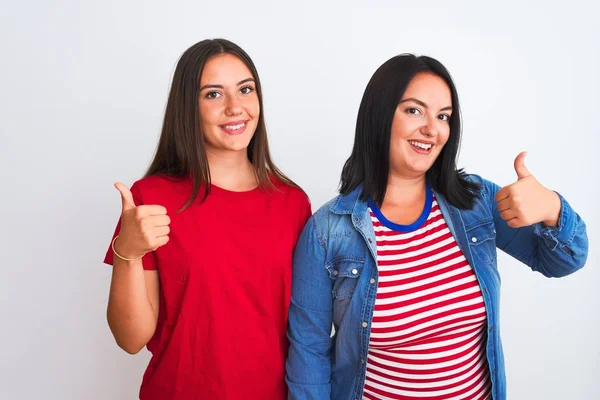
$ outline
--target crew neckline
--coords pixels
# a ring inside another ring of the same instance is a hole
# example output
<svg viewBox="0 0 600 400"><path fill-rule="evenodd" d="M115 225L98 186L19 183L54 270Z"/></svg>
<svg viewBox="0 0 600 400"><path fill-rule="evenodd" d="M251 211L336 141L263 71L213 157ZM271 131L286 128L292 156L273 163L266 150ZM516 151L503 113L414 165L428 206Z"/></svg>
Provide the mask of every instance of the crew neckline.
<svg viewBox="0 0 600 400"><path fill-rule="evenodd" d="M426 185L426 195L424 207L422 213L416 221L408 225L398 224L388 220L377 206L372 198L370 196L367 201L370 209L380 222L389 229L400 232L413 232L422 226L427 220L432 209L433 197L433 193L428 183Z"/></svg>

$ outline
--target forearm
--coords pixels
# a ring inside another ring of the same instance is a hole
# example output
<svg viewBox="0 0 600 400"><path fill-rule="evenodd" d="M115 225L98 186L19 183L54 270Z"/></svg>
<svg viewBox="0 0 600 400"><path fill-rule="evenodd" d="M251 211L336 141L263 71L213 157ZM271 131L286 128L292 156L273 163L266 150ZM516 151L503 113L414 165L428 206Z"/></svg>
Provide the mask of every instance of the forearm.
<svg viewBox="0 0 600 400"><path fill-rule="evenodd" d="M156 328L158 311L153 308L149 296L141 260L128 262L115 257L112 276L107 313L108 323L118 345L124 350L131 354L139 352L150 340Z"/></svg>
<svg viewBox="0 0 600 400"><path fill-rule="evenodd" d="M546 226L539 224L534 227L534 231L541 242L538 248L537 255L537 264L535 268L547 276L553 276L557 277L567 275L583 267L587 258L588 248L588 241L585 223L577 213L573 210L565 199L558 195L560 203L559 215L555 226L545 224Z"/></svg>
<svg viewBox="0 0 600 400"><path fill-rule="evenodd" d="M288 400L308 400L329 399L331 390L331 362L332 340L330 336L331 328L331 312L320 312L301 307L292 298L288 331L288 336L290 344L286 366L286 381L288 385L289 396Z"/></svg>
<svg viewBox="0 0 600 400"><path fill-rule="evenodd" d="M588 242L585 223L571 207L565 199L559 196L561 203L560 211L555 226L548 224L535 224L531 226L515 229L508 228L504 222L496 218L496 229L498 233L497 241L500 248L529 266L534 270L539 272L548 277L558 277L569 275L584 266L587 256Z"/></svg>

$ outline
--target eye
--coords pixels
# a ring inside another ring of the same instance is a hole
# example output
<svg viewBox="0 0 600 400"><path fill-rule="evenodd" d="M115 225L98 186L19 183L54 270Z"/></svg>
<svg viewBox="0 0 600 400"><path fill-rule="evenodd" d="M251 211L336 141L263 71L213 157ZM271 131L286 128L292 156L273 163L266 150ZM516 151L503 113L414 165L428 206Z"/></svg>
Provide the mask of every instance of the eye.
<svg viewBox="0 0 600 400"><path fill-rule="evenodd" d="M243 94L249 94L253 92L254 90L255 89L251 86L245 86L241 88L240 91Z"/></svg>
<svg viewBox="0 0 600 400"><path fill-rule="evenodd" d="M449 122L450 120L450 115L446 114L441 114L443 115L439 115L438 118L439 119L443 121Z"/></svg>
<svg viewBox="0 0 600 400"><path fill-rule="evenodd" d="M420 115L422 114L420 109L412 107L411 107L406 109L406 112L411 115Z"/></svg>
<svg viewBox="0 0 600 400"><path fill-rule="evenodd" d="M216 99L222 96L221 95L218 91L210 91L206 93L205 98L210 99Z"/></svg>

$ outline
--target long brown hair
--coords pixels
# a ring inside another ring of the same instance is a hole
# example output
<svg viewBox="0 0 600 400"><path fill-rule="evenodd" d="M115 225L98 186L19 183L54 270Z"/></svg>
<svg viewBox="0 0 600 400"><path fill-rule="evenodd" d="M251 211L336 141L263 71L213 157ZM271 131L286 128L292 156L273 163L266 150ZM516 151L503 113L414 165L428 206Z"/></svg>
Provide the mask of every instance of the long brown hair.
<svg viewBox="0 0 600 400"><path fill-rule="evenodd" d="M265 190L275 189L271 177L293 187L298 187L295 183L283 174L275 165L270 154L264 117L261 83L255 66L248 54L236 44L224 39L209 39L198 42L183 53L178 62L174 74L166 107L161 134L155 155L145 176L165 175L177 179L192 178L192 195L182 209L189 207L197 199L201 186L205 186L203 201L209 194L211 180L199 114L199 89L200 81L205 64L214 55L230 54L239 58L251 71L255 84L260 107L260 114L256 130L247 149L248 160L252 163L255 175L260 187Z"/></svg>

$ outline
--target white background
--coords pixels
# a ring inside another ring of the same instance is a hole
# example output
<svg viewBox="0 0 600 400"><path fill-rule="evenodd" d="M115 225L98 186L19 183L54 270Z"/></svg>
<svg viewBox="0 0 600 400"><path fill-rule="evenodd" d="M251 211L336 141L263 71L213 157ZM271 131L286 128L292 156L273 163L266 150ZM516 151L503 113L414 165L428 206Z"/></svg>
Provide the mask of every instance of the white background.
<svg viewBox="0 0 600 400"><path fill-rule="evenodd" d="M506 356L509 399L600 399L600 351L600 287L599 256L595 245L600 229L598 206L599 184L600 41L599 6L576 0L555 5L543 0L530 5L507 2L491 5L430 0L423 2L305 2L301 4L243 2L41 1L2 1L0 8L0 176L1 180L0 287L0 399L134 399L150 354L129 356L117 347L104 320L111 268L101 264L120 210L119 194L111 185L118 179L130 184L142 175L155 150L171 77L177 58L187 47L204 38L225 37L238 43L253 57L263 81L266 117L274 158L281 168L308 192L315 210L335 194L341 168L351 149L358 106L369 77L382 62L399 53L412 52L437 57L454 76L462 103L464 131L460 165L502 185L514 182L513 158L522 150L528 150L527 166L544 185L562 192L587 223L591 246L586 268L564 279L547 279L504 255L499 259L502 278L502 331Z"/></svg>

